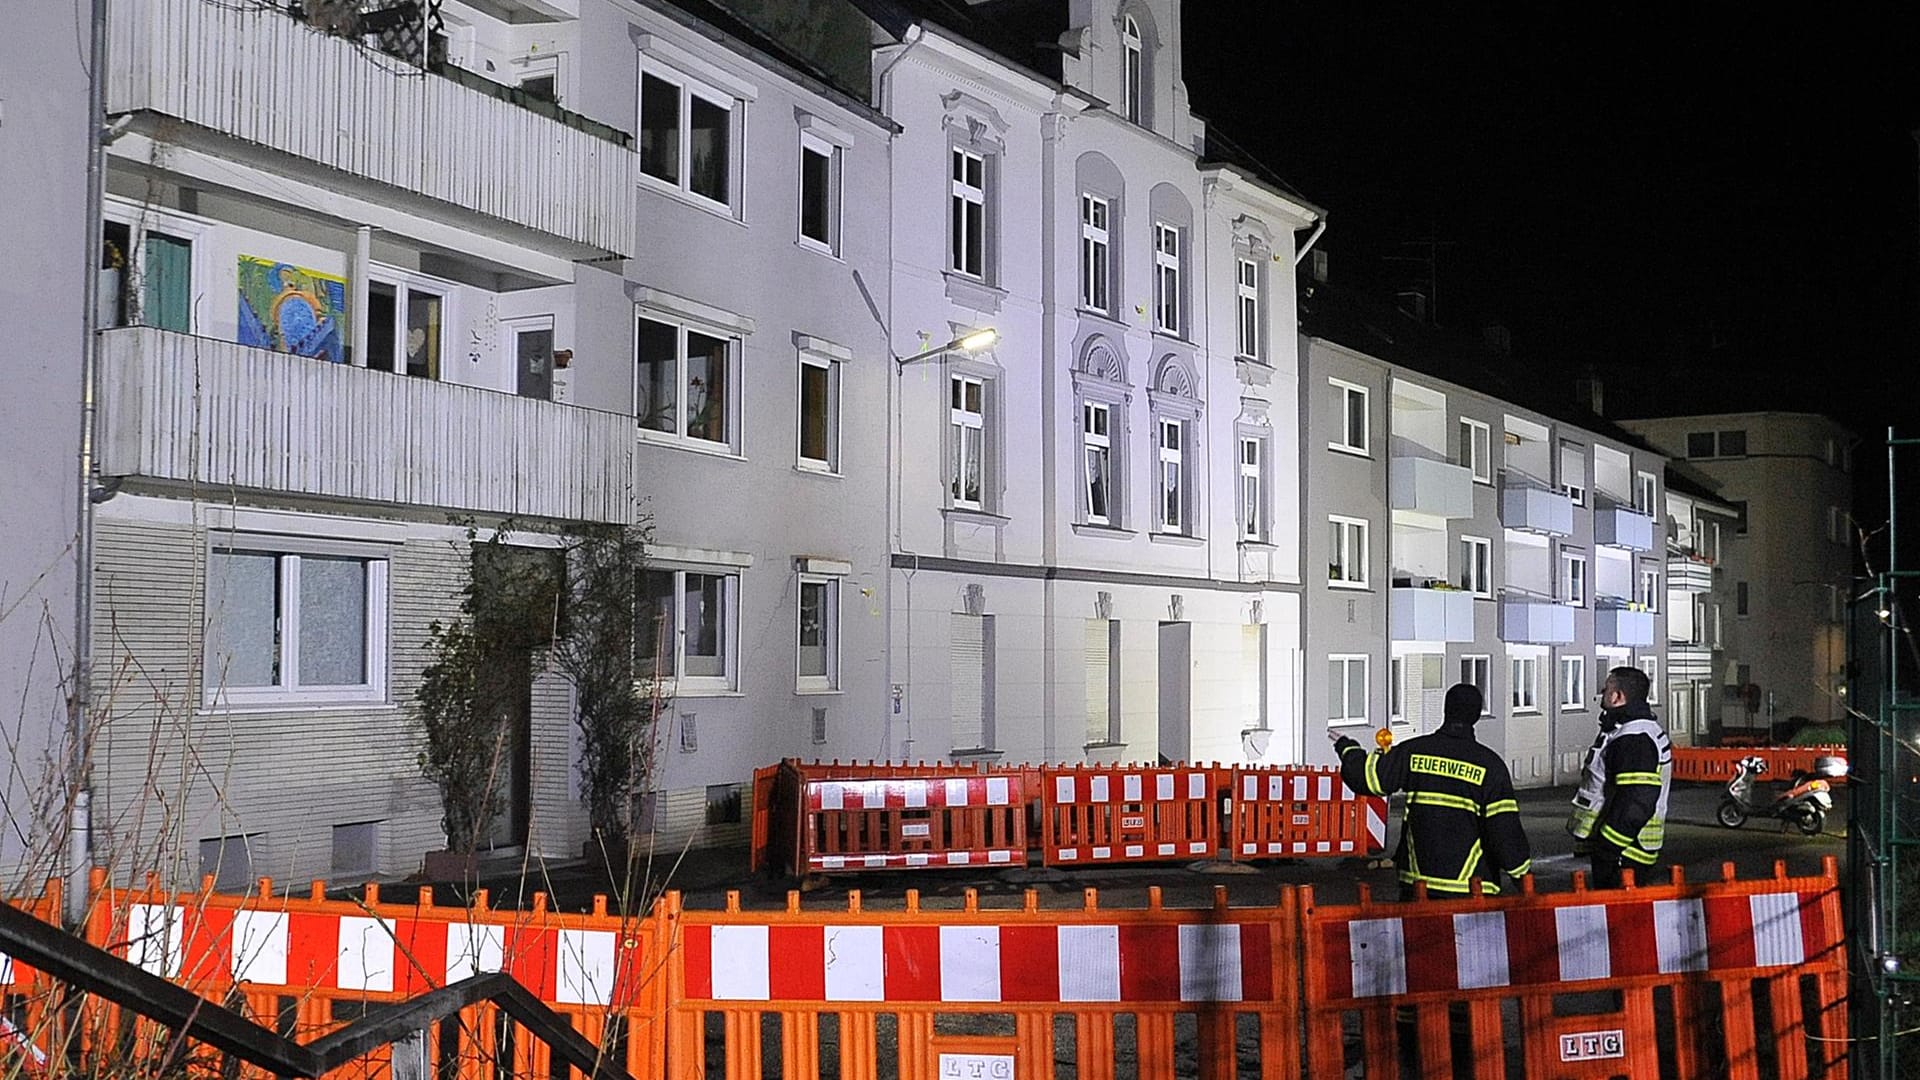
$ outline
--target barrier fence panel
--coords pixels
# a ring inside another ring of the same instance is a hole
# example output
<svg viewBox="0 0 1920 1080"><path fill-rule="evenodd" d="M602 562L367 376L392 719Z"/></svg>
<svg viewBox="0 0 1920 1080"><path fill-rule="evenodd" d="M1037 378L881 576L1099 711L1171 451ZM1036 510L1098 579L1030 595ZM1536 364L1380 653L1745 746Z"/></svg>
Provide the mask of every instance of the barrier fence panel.
<svg viewBox="0 0 1920 1080"><path fill-rule="evenodd" d="M1184 766L1149 768L1091 768L1078 766L1041 769L1042 854L1047 866L1213 859L1219 851L1219 814L1212 773L1204 767Z"/></svg>
<svg viewBox="0 0 1920 1080"><path fill-rule="evenodd" d="M1343 783L1337 770L1310 767L1234 768L1230 778L1229 856L1236 861L1323 856L1371 856L1385 850L1389 809L1386 798L1356 795Z"/></svg>
<svg viewBox="0 0 1920 1080"><path fill-rule="evenodd" d="M1816 758L1830 756L1847 757L1847 748L1842 746L1820 747L1774 747L1752 748L1708 747L1674 747L1672 779L1679 781L1726 783L1734 777L1739 762L1748 756L1760 756L1767 760L1766 770L1760 777L1761 781L1788 780L1796 771L1811 772Z"/></svg>
<svg viewBox="0 0 1920 1080"><path fill-rule="evenodd" d="M1026 865L1028 844L1028 804L1021 775L1010 773L923 778L807 779L803 788L805 815L801 843L804 872L835 872L913 868L953 868Z"/></svg>

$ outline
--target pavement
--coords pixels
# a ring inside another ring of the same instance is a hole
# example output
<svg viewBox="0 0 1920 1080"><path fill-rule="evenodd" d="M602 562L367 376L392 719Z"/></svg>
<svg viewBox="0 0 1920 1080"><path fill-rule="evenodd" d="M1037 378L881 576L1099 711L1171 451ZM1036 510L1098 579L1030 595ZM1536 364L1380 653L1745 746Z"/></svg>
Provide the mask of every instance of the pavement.
<svg viewBox="0 0 1920 1080"><path fill-rule="evenodd" d="M1019 907L1030 889L1041 908L1081 907L1093 889L1102 908L1146 907L1152 889L1159 888L1165 907L1208 906L1216 889L1225 889L1233 906L1273 904L1280 885L1311 885L1316 902L1336 904L1355 902L1362 884L1389 898L1396 887L1393 869L1384 859L1319 858L1244 864L1215 862L1079 868L1069 871L1040 867L987 870L893 871L832 876L810 880L802 901L807 908L844 909L855 890L864 909L901 910L913 889L926 909L958 909L971 889L982 907ZM608 862L524 860L482 863L478 880L495 908L532 906L535 893L546 893L550 907L564 911L592 911L596 896L607 896L607 911L638 911L664 890L677 889L688 908L723 909L735 893L742 909L783 909L799 883L749 873L745 847L684 850L657 851L636 861L632 889L618 888ZM1772 876L1778 862L1793 876L1818 874L1825 858L1840 860L1844 872L1846 795L1841 791L1825 834L1808 838L1776 821L1755 820L1736 830L1719 825L1713 815L1725 788L1710 784L1675 784L1672 792L1661 880L1678 865L1690 881L1718 880L1729 862L1740 879ZM1574 872L1586 868L1563 827L1573 788L1527 790L1518 796L1523 824L1533 848L1535 888L1543 892L1570 891ZM408 903L424 881L383 884L382 899ZM439 903L458 902L470 895L464 884L433 883ZM1398 842L1399 811L1396 807L1386 853Z"/></svg>

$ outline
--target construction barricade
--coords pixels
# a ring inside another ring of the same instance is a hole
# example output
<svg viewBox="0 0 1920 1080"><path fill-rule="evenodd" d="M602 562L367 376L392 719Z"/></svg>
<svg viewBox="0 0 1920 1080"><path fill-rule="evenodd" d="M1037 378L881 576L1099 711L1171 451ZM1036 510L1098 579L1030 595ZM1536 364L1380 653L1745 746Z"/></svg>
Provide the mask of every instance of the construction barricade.
<svg viewBox="0 0 1920 1080"><path fill-rule="evenodd" d="M810 767L783 765L782 793L797 811L798 831L788 870L794 874L855 871L1026 865L1028 845L1028 805L1024 777L1017 772L1000 773L927 771L932 775L896 775L870 771L860 778L824 778Z"/></svg>
<svg viewBox="0 0 1920 1080"><path fill-rule="evenodd" d="M1740 761L1750 756L1766 758L1767 766L1762 778L1786 780L1796 772L1811 772L1816 758L1832 756L1846 758L1848 749L1843 746L1808 747L1676 747L1672 749L1673 759L1672 779L1678 781L1726 783L1732 779Z"/></svg>
<svg viewBox="0 0 1920 1080"><path fill-rule="evenodd" d="M1385 797L1355 795L1334 769L1309 767L1245 767L1232 770L1230 777L1229 856L1236 861L1323 856L1372 856L1385 850L1389 807Z"/></svg>
<svg viewBox="0 0 1920 1080"><path fill-rule="evenodd" d="M1207 768L1192 766L1145 768L1075 766L1041 769L1041 852L1046 866L1182 861L1214 858L1218 854L1220 809L1216 800L1214 773Z"/></svg>

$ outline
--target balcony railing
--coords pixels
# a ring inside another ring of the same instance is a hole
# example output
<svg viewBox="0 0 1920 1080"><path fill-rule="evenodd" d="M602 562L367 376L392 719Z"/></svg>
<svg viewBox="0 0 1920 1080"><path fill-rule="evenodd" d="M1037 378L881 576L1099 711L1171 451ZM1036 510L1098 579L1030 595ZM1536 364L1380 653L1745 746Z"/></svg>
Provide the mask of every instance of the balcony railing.
<svg viewBox="0 0 1920 1080"><path fill-rule="evenodd" d="M1705 593L1711 591L1713 580L1713 564L1694 556L1676 554L1668 558L1668 586L1671 591L1692 594Z"/></svg>
<svg viewBox="0 0 1920 1080"><path fill-rule="evenodd" d="M1639 552L1654 551L1656 533L1652 517L1627 506L1603 506L1595 510L1595 540L1597 544L1622 548Z"/></svg>
<svg viewBox="0 0 1920 1080"><path fill-rule="evenodd" d="M633 467L635 435L632 417L358 368L145 327L104 333L101 467L104 474L195 484L210 492L227 488L549 519L625 523L634 520Z"/></svg>
<svg viewBox="0 0 1920 1080"><path fill-rule="evenodd" d="M1471 517L1474 512L1472 471L1465 467L1426 457L1396 456L1390 463L1390 492L1392 509L1410 511L1451 519Z"/></svg>
<svg viewBox="0 0 1920 1080"><path fill-rule="evenodd" d="M1502 595L1500 604L1501 612L1500 636L1504 642L1519 644L1571 644L1574 640L1574 608L1547 598L1509 592Z"/></svg>
<svg viewBox="0 0 1920 1080"><path fill-rule="evenodd" d="M1502 473L1501 496L1501 522L1504 527L1559 536L1571 535L1573 527L1573 505L1569 496L1523 474L1510 470Z"/></svg>
<svg viewBox="0 0 1920 1080"><path fill-rule="evenodd" d="M1595 611L1595 643L1602 645L1640 647L1651 646L1655 639L1655 613L1642 609L1601 605Z"/></svg>
<svg viewBox="0 0 1920 1080"><path fill-rule="evenodd" d="M1474 595L1464 590L1394 586L1390 596L1390 625L1392 641L1470 642L1475 640Z"/></svg>
<svg viewBox="0 0 1920 1080"><path fill-rule="evenodd" d="M1712 650L1703 644L1690 643L1669 643L1667 649L1667 669L1669 678L1673 680L1684 680L1707 679L1713 675Z"/></svg>
<svg viewBox="0 0 1920 1080"><path fill-rule="evenodd" d="M488 91L437 74L297 21L273 7L216 0L112 0L108 108L111 113L153 112L408 192L576 243L606 254L631 255L634 250L634 158L630 136L590 122L574 122L555 108L547 116Z"/></svg>

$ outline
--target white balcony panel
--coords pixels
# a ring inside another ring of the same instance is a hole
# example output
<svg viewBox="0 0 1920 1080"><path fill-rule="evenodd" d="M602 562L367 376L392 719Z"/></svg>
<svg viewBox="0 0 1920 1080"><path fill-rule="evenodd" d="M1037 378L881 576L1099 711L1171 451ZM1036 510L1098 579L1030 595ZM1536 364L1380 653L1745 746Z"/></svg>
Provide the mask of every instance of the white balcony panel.
<svg viewBox="0 0 1920 1080"><path fill-rule="evenodd" d="M1566 494L1546 488L1509 482L1501 491L1501 523L1508 528L1563 536L1572 534L1573 504Z"/></svg>
<svg viewBox="0 0 1920 1080"><path fill-rule="evenodd" d="M108 476L135 476L195 484L210 497L227 488L564 520L631 523L635 433L632 417L375 371L145 328L104 333L101 469Z"/></svg>
<svg viewBox="0 0 1920 1080"><path fill-rule="evenodd" d="M1601 645L1644 647L1654 644L1655 613L1621 608L1602 608L1595 612L1595 632L1596 642Z"/></svg>
<svg viewBox="0 0 1920 1080"><path fill-rule="evenodd" d="M1605 507L1595 511L1595 538L1597 544L1618 547L1640 552L1654 551L1655 530L1652 518L1627 507Z"/></svg>
<svg viewBox="0 0 1920 1080"><path fill-rule="evenodd" d="M1468 468L1429 458L1408 456L1394 458L1391 463L1390 485L1391 509L1417 512L1449 519L1467 518L1474 515L1472 474Z"/></svg>
<svg viewBox="0 0 1920 1080"><path fill-rule="evenodd" d="M1465 591L1402 587L1391 589L1390 623L1392 639L1398 641L1470 642L1475 639L1473 594Z"/></svg>
<svg viewBox="0 0 1920 1080"><path fill-rule="evenodd" d="M1574 608L1550 600L1508 597L1501 601L1501 637L1504 642L1520 644L1571 644L1574 640Z"/></svg>
<svg viewBox="0 0 1920 1080"><path fill-rule="evenodd" d="M633 254L635 154L624 146L294 21L274 6L199 0L112 0L108 106L110 113L155 112L366 179L612 254Z"/></svg>
<svg viewBox="0 0 1920 1080"><path fill-rule="evenodd" d="M1711 678L1713 674L1712 651L1703 645L1670 643L1667 650L1667 676L1674 681L1685 681Z"/></svg>
<svg viewBox="0 0 1920 1080"><path fill-rule="evenodd" d="M1670 591L1691 594L1707 593L1711 590L1713 582L1713 564L1689 556L1675 555L1668 559L1668 586Z"/></svg>

